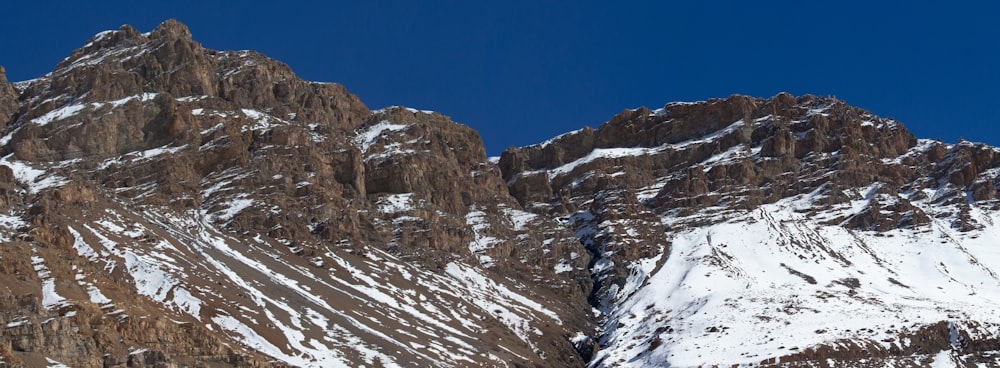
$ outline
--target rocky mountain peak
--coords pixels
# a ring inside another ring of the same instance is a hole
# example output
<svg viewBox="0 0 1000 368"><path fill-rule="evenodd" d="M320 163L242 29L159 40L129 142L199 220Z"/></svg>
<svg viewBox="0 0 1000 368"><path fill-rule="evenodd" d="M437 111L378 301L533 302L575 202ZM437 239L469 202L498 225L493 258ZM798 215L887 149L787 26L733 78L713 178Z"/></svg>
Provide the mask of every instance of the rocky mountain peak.
<svg viewBox="0 0 1000 368"><path fill-rule="evenodd" d="M57 65L56 69L66 68L75 64L88 58L107 53L112 50L120 50L138 46L148 42L148 38L142 34L132 26L127 24L122 26L117 30L109 30L98 33L89 39L84 46L74 51Z"/></svg>
<svg viewBox="0 0 1000 368"><path fill-rule="evenodd" d="M191 40L192 36L187 26L175 19L168 19L156 27L151 33L149 39L166 41L171 40Z"/></svg>
<svg viewBox="0 0 1000 368"><path fill-rule="evenodd" d="M534 175L539 169L560 177L550 178L553 185L561 185L563 180L600 165L612 165L623 160L634 160L648 156L652 161L648 165L679 170L705 167L699 163L713 156L743 148L755 154L743 158L766 157L795 159L774 173L792 170L803 162L832 154L835 161L856 156L879 160L897 157L915 146L918 140L901 125L891 120L878 118L866 111L851 107L836 99L811 96L795 98L785 93L768 99L739 96L692 103L671 103L655 110L643 108L624 111L596 129L585 129L560 136L542 144L508 151L501 156L500 165L507 181L517 176ZM713 175L745 185L756 180L742 175L770 175L759 170L741 171L737 169L744 161L728 161L726 166L738 171L732 172L719 167ZM557 193L560 188L552 188L552 193ZM709 192L711 186L702 189Z"/></svg>
<svg viewBox="0 0 1000 368"><path fill-rule="evenodd" d="M27 86L24 95L32 97L23 101L17 121L11 123L21 128L14 134L19 138L47 137L43 139L17 139L19 143L11 147L18 157L27 160L56 160L84 157L109 157L140 149L149 149L173 141L177 146L197 144L201 139L192 125L197 111L208 109L217 111L268 110L273 116L305 122L337 122L337 129L347 133L360 125L368 114L367 107L340 85L308 82L299 79L286 65L255 52L223 52L205 49L191 38L187 27L175 20L167 20L146 37L129 25L115 31L101 32L61 63L50 73ZM119 137L114 140L99 138L108 136Z"/></svg>

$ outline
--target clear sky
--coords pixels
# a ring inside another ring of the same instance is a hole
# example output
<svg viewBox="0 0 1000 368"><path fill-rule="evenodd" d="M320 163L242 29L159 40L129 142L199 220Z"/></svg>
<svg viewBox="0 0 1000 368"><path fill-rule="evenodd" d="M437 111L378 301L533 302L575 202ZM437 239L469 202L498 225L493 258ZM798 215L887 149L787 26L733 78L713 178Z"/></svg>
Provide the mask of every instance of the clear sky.
<svg viewBox="0 0 1000 368"><path fill-rule="evenodd" d="M478 1L236 2L180 1L77 2L7 1L0 8L0 65L5 65L10 80L30 79L50 71L55 64L97 32L130 23L144 33L169 17L187 23L197 41L212 49L254 49L289 64L304 79L342 83L372 109L394 104L438 111L480 131L492 156L509 146L536 143L569 130L598 125L623 109L741 94L769 97L785 90L793 94L832 95L877 114L899 120L920 138L938 138L950 143L963 138L1000 145L1000 32L1000 2L848 1L740 1L636 2Z"/></svg>

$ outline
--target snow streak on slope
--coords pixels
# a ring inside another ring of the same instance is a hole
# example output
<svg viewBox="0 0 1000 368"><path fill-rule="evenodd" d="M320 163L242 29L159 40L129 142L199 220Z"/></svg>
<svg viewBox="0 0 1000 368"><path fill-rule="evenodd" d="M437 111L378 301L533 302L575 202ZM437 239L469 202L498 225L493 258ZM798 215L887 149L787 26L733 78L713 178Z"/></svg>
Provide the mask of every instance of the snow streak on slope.
<svg viewBox="0 0 1000 368"><path fill-rule="evenodd" d="M972 208L973 217L986 228L964 234L952 228L949 220L934 219L930 226L884 232L853 231L837 225L823 225L821 220L855 213L864 209L873 198L871 189L859 190L856 202L815 218L795 209L811 206L820 191L795 197L747 211L715 225L686 229L674 234L668 260L657 270L648 262L650 278L632 278L629 282L644 285L617 305L608 316L620 323L611 325L594 366L651 366L668 362L672 366L758 363L769 358L793 354L809 347L844 339L866 339L888 348L893 344L906 347L911 341L898 341L897 336L940 321L1000 323L1000 278L996 275L1000 267L1000 229L1000 216ZM916 201L928 214L934 213L935 204ZM670 224L686 219L666 217L663 222Z"/></svg>
<svg viewBox="0 0 1000 368"><path fill-rule="evenodd" d="M31 120L32 123L44 126L52 122L64 120L80 114L87 111L95 111L108 106L112 109L120 107L130 102L135 101L143 102L152 101L158 95L154 93L145 93L113 101L90 103L81 103L73 104L54 109L43 115Z"/></svg>
<svg viewBox="0 0 1000 368"><path fill-rule="evenodd" d="M168 307L182 319L185 315L205 323L208 328L251 348L295 366L310 367L353 366L355 361L377 366L464 366L490 360L501 366L511 359L498 357L497 350L508 356L534 350L533 338L542 332L533 327L541 323L562 324L557 315L518 291L522 288L495 281L473 268L459 263L451 263L441 275L409 264L379 250L366 248L361 256L330 246L325 252L326 263L314 264L294 254L291 248L258 234L248 241L232 237L209 220L216 218L205 210L177 213L165 208L145 206L138 210L110 209L97 219L70 229L78 256L102 262L108 272L123 264L137 292ZM478 335L497 323L507 327L507 335L499 345L480 345ZM107 306L111 301L91 284L90 301ZM53 291L51 305L59 304Z"/></svg>
<svg viewBox="0 0 1000 368"><path fill-rule="evenodd" d="M557 314L531 299L519 295L503 285L476 271L470 267L464 267L455 263L449 263L446 268L447 274L467 286L470 293L468 297L476 305L484 311L491 312L511 330L517 332L518 337L538 352L537 348L530 339L530 334L541 335L541 331L534 325L532 320L522 316L540 312L558 324L562 324Z"/></svg>
<svg viewBox="0 0 1000 368"><path fill-rule="evenodd" d="M56 292L56 279L52 278L50 271L45 264L45 259L38 255L37 249L32 249L32 256L31 258L33 266L38 276L42 283L42 304L45 309L56 309L62 306L67 305L66 298Z"/></svg>
<svg viewBox="0 0 1000 368"><path fill-rule="evenodd" d="M466 215L466 222L472 230L475 236L469 245L469 251L477 257L481 264L485 267L492 267L496 261L485 252L504 241L492 236L485 235L486 230L489 228L489 223L487 220L487 214L474 208Z"/></svg>

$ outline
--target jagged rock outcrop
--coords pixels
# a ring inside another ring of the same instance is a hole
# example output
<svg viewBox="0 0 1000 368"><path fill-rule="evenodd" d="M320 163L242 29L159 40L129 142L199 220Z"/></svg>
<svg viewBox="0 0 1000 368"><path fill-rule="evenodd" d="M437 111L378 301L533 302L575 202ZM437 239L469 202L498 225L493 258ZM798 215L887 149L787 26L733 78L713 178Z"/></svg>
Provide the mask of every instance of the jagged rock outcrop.
<svg viewBox="0 0 1000 368"><path fill-rule="evenodd" d="M574 235L551 219L522 212L519 205L509 195L496 167L488 162L482 142L477 133L469 127L455 123L443 115L399 107L394 107L376 112L363 129L365 133L356 141L364 152L364 175L368 198L379 206L402 202L402 206L393 209L382 221L393 224L382 232L395 234L389 239L369 239L390 243L393 250L410 257L420 258L432 264L440 264L458 254L467 254L474 248L470 262L483 264L495 269L501 274L529 276L533 279L543 278L560 264L576 265L566 272L568 279L549 278L551 291L564 296L577 296L590 290L591 283L585 268L590 257L578 253L580 244ZM391 220L402 213L418 215L405 221Z"/></svg>
<svg viewBox="0 0 1000 368"><path fill-rule="evenodd" d="M185 25L170 19L146 36L127 25L118 30L99 34L61 63L47 77L36 80L25 89L24 96L30 96L18 121L31 122L15 133L16 140L24 142L13 147L18 159L29 160L105 159L126 153L158 147L168 144L198 146L202 140L191 112L196 109L239 112L244 108L259 110L281 119L314 122L337 122L337 126L325 126L319 129L334 131L342 135L352 131L366 119L368 111L356 96L350 95L341 85L301 81L286 65L254 52L220 52L205 49L192 39ZM192 103L181 109L178 98ZM50 137L41 143L36 137ZM116 137L112 142L103 137ZM48 124L63 120L63 124Z"/></svg>
<svg viewBox="0 0 1000 368"><path fill-rule="evenodd" d="M17 101L18 95L13 86L6 78L6 71L3 66L0 66L0 124L4 124L0 128L5 127L7 123L12 117L19 107Z"/></svg>

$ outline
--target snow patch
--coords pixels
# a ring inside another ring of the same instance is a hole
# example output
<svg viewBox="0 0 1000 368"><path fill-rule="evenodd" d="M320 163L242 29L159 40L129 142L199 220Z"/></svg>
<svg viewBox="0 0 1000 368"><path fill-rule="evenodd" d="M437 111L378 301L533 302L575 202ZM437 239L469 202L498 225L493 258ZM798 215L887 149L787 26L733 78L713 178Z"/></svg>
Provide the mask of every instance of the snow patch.
<svg viewBox="0 0 1000 368"><path fill-rule="evenodd" d="M400 194L392 194L380 199L377 203L380 212L387 213L395 213L408 211L414 208L412 199L413 193L402 193Z"/></svg>
<svg viewBox="0 0 1000 368"><path fill-rule="evenodd" d="M287 121L277 118L266 113L251 109L241 109L242 114L255 123L248 125L244 125L241 129L242 132L252 131L267 130L279 123L288 125Z"/></svg>
<svg viewBox="0 0 1000 368"><path fill-rule="evenodd" d="M71 367L60 362L47 357L46 358L46 362L48 363L47 368L71 368Z"/></svg>
<svg viewBox="0 0 1000 368"><path fill-rule="evenodd" d="M250 199L248 194L242 193L221 204L224 208L223 210L215 212L211 217L212 221L228 221L241 212L253 205L254 201Z"/></svg>
<svg viewBox="0 0 1000 368"><path fill-rule="evenodd" d="M0 164L5 165L11 168L17 181L28 188L29 193L35 194L44 189L48 188L61 186L69 182L69 180L60 176L46 172L45 170L36 169L25 162L13 160L13 154L10 154L0 159Z"/></svg>
<svg viewBox="0 0 1000 368"><path fill-rule="evenodd" d="M352 140L355 146L359 148L363 153L367 153L368 149L377 142L379 138L384 132L399 131L405 130L408 126L399 124L395 124L385 120L364 129L358 133Z"/></svg>
<svg viewBox="0 0 1000 368"><path fill-rule="evenodd" d="M99 288L93 285L88 285L87 290L89 296L89 300L93 303L101 305L107 304L112 302L112 300L108 298L101 292Z"/></svg>

